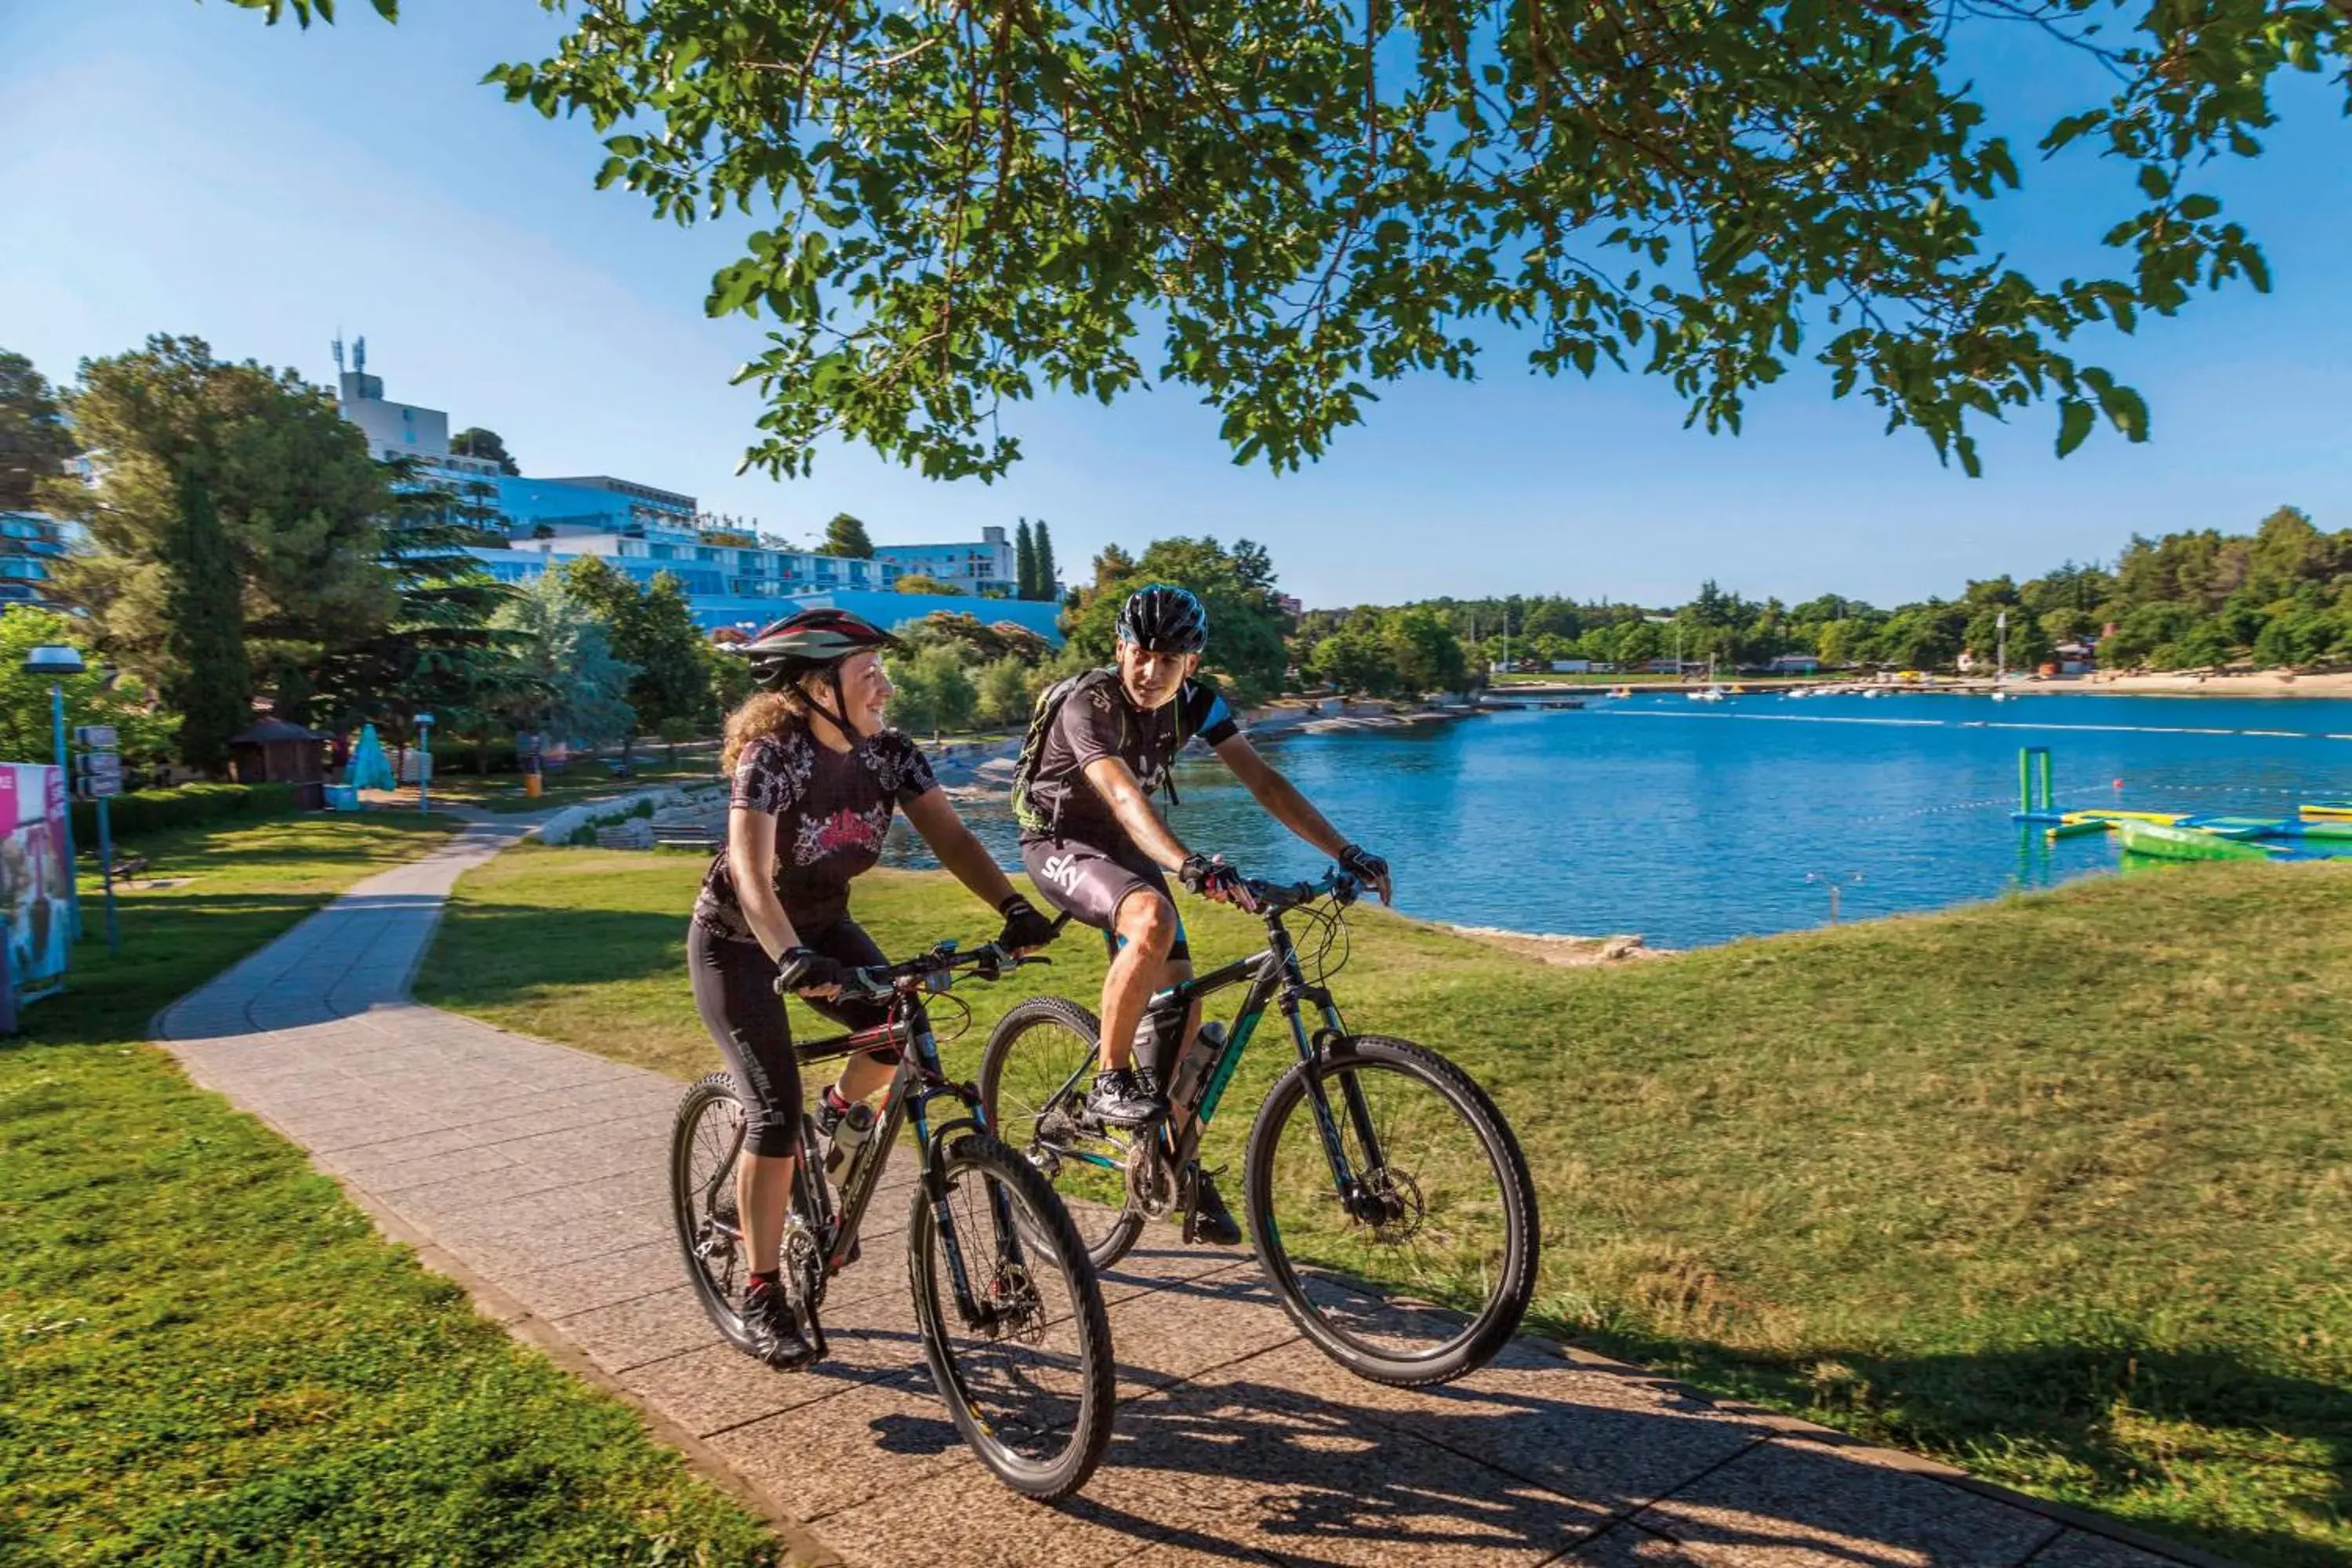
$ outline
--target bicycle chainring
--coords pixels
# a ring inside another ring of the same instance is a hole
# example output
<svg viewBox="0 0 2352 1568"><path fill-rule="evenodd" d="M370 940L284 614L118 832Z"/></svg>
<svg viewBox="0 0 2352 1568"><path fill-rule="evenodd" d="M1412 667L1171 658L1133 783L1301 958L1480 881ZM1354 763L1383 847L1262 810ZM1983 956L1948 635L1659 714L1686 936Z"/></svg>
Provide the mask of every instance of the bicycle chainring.
<svg viewBox="0 0 2352 1568"><path fill-rule="evenodd" d="M1134 1206L1154 1221L1167 1217L1176 1203L1176 1173L1165 1156L1160 1137L1148 1130L1136 1135L1128 1153L1126 1166L1129 1194Z"/></svg>
<svg viewBox="0 0 2352 1568"><path fill-rule="evenodd" d="M798 1214L789 1215L781 1247L782 1269L804 1313L813 1310L822 1300L825 1280L823 1252L814 1229Z"/></svg>

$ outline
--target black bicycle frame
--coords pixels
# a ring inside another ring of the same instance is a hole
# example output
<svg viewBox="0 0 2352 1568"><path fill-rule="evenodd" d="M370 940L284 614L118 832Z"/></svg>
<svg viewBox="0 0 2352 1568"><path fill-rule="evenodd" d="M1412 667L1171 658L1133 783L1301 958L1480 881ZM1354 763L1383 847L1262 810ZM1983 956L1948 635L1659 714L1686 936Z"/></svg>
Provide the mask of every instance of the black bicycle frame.
<svg viewBox="0 0 2352 1568"><path fill-rule="evenodd" d="M1266 914L1267 949L1156 992L1147 1002L1145 1014L1188 1018L1193 1003L1238 984L1248 986L1220 1054L1204 1073L1183 1132L1171 1134L1166 1119L1154 1130L1171 1162L1179 1170L1193 1159L1202 1135L1270 1002L1278 1006L1289 1026L1298 1058L1311 1064L1333 1043L1345 1037L1344 1022L1328 988L1307 983L1279 910ZM1318 1074L1309 1068L1308 1092L1337 1191L1354 1212L1360 1190ZM1351 1075L1341 1080L1349 1117L1368 1160L1377 1168L1381 1156L1362 1089ZM1056 1152L1111 1170L1121 1170L1118 1162L1082 1150ZM1082 1062L1054 1099L1073 1095L1092 1064ZM1311 1003L1319 1012L1323 1026L1310 1033L1303 1011ZM1116 954L1118 939L1107 932L1107 942Z"/></svg>
<svg viewBox="0 0 2352 1568"><path fill-rule="evenodd" d="M967 1126L986 1133L985 1113L975 1092L945 1077L927 1014L894 994L889 1019L882 1025L794 1047L803 1065L866 1052L889 1052L898 1061L876 1131L861 1144L841 1178L841 1212L834 1215L824 1181L809 1177L817 1152L804 1122L803 1157L795 1180L803 1205L818 1221L828 1279L848 1265L863 1220L901 1127L911 1119L922 1163L924 1191L948 1258L958 1310L968 1327L980 1325L988 1314L973 1293L962 1249L947 1205L945 1151L949 1134ZM992 1183L989 1185L1004 1262L1024 1263L1020 1237L1005 1194ZM933 1126L928 1114L931 1101L943 1096L955 1100L964 1113Z"/></svg>

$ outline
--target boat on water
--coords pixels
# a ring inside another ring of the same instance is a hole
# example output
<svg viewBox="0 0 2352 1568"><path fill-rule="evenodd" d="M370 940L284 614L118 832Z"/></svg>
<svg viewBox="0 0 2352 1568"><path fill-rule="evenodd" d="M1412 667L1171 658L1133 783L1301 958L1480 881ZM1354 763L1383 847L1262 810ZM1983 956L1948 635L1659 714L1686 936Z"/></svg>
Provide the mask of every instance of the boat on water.
<svg viewBox="0 0 2352 1568"><path fill-rule="evenodd" d="M2259 843L2217 836L2211 833L2126 817L2115 822L2125 852L2148 858L2179 860L2267 860L2273 858L2273 849Z"/></svg>

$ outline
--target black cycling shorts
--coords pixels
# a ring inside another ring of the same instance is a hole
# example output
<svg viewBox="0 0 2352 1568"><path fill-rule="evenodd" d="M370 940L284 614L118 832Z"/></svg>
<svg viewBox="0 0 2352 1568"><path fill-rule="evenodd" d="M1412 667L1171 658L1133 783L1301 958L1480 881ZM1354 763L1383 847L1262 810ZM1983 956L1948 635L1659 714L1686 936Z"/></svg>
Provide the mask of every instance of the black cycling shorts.
<svg viewBox="0 0 2352 1568"><path fill-rule="evenodd" d="M1023 840L1024 868L1048 901L1081 923L1112 933L1120 902L1138 889L1150 889L1174 905L1164 870L1135 846L1124 843L1114 850L1059 837ZM1189 943L1180 915L1175 941L1170 954L1171 961L1190 962Z"/></svg>
<svg viewBox="0 0 2352 1568"><path fill-rule="evenodd" d="M754 1154L773 1157L796 1154L805 1101L784 1000L773 989L778 966L759 943L718 937L695 921L689 927L688 958L696 1008L724 1058L746 1112L746 1145ZM877 967L888 962L869 934L846 917L814 932L800 931L802 943L849 967ZM871 1000L841 1003L803 999L823 1015L854 1030L879 1026L889 1016L887 1003Z"/></svg>

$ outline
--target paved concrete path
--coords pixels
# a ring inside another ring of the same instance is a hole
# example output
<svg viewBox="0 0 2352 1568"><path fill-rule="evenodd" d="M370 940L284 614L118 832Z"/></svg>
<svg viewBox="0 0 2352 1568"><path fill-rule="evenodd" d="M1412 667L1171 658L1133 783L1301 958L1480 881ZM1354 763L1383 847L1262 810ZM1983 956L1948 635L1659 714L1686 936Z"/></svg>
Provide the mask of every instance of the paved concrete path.
<svg viewBox="0 0 2352 1568"><path fill-rule="evenodd" d="M877 1198L863 1265L838 1279L827 1301L831 1362L799 1376L773 1373L723 1345L690 1296L666 1215L665 1140L679 1085L655 1074L407 1001L407 987L455 879L520 837L526 822L481 819L425 859L377 877L165 1012L156 1031L194 1076L304 1147L394 1234L466 1282L484 1309L641 1405L655 1427L779 1521L802 1560L888 1564L1959 1564L1998 1568L2157 1568L2167 1560L1919 1461L1703 1398L1640 1372L1528 1339L1462 1384L1420 1394L1350 1379L1300 1341L1243 1255L1168 1245L1164 1227L1105 1279L1123 1396L1109 1455L1081 1499L1054 1509L1004 1492L963 1448L930 1391L891 1233L903 1225L903 1199Z"/></svg>

